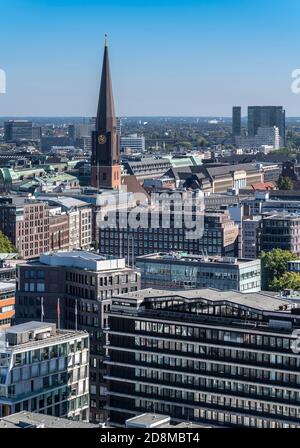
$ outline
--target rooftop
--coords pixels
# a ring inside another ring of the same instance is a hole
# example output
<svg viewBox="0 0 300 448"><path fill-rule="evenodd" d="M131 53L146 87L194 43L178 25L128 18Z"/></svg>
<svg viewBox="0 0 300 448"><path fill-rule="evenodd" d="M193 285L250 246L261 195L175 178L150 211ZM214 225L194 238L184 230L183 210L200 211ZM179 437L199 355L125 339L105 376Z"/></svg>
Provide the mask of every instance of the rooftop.
<svg viewBox="0 0 300 448"><path fill-rule="evenodd" d="M172 252L166 253L160 252L146 255L138 256L135 261L146 261L150 260L154 261L157 260L161 261L164 260L165 262L170 261L174 262L195 263L201 263L229 265L238 265L251 263L255 262L259 263L259 260L248 259L244 258L225 257L217 256L210 256L189 254L184 252Z"/></svg>
<svg viewBox="0 0 300 448"><path fill-rule="evenodd" d="M86 331L64 330L56 329L56 324L44 322L33 321L22 324L16 325L0 331L0 342L5 341L7 345L3 344L8 350L21 351L38 346L47 346L50 344L65 342L71 340L87 335Z"/></svg>
<svg viewBox="0 0 300 448"><path fill-rule="evenodd" d="M146 428L157 427L168 426L170 422L170 417L168 416L159 414L143 413L127 420L126 421L126 427L135 427Z"/></svg>
<svg viewBox="0 0 300 448"><path fill-rule="evenodd" d="M84 269L96 271L104 271L116 269L122 269L126 267L124 258L110 258L107 256L103 256L93 252L81 251L68 251L64 252L60 252L45 254L40 255L40 263L52 266L59 266L79 268Z"/></svg>
<svg viewBox="0 0 300 448"><path fill-rule="evenodd" d="M226 291L210 288L183 290L185 291L163 290L148 288L125 294L114 297L117 298L136 300L138 302L143 302L144 300L158 298L170 298L177 297L186 300L204 299L213 302L226 302L241 305L261 311L281 311L280 307L289 306L289 302L266 292L256 293L242 293L232 290Z"/></svg>
<svg viewBox="0 0 300 448"><path fill-rule="evenodd" d="M76 421L63 418L60 418L48 415L30 412L26 411L23 411L18 413L7 416L0 419L0 429L11 428L75 428L99 428L99 426L94 424L80 421Z"/></svg>

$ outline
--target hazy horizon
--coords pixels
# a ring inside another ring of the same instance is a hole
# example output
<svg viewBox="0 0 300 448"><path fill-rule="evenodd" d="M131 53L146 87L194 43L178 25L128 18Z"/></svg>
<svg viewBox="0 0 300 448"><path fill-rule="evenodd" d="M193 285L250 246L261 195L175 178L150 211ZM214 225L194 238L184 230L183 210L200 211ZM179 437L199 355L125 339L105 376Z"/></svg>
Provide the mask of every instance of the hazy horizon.
<svg viewBox="0 0 300 448"><path fill-rule="evenodd" d="M287 110L287 116L296 117L300 114L300 96L291 92L292 72L300 66L297 44L300 37L299 21L300 17L300 2L296 0L204 0L146 0L142 3L136 0L113 0L109 2L101 0L14 0L1 0L1 18L0 39L3 43L0 55L0 68L6 72L7 82L7 94L0 94L0 116L28 116L92 116L96 115L102 61L104 34L108 33L114 92L117 116L194 117L230 117L232 105L242 105L244 117L247 105L281 105Z"/></svg>

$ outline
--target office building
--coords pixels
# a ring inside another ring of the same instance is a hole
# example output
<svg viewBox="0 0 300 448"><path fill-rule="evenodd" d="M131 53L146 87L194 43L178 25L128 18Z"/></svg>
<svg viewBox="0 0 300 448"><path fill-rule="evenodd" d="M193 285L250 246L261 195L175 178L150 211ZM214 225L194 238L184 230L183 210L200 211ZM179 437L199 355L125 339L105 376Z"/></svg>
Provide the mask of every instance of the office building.
<svg viewBox="0 0 300 448"><path fill-rule="evenodd" d="M261 224L261 220L262 220L261 216L251 216L249 217L243 217L242 222L242 257L249 259L254 259L258 257L260 253L260 246Z"/></svg>
<svg viewBox="0 0 300 448"><path fill-rule="evenodd" d="M253 136L257 135L259 127L272 127L276 126L279 130L280 138L280 145L285 147L285 111L282 106L248 106L248 135Z"/></svg>
<svg viewBox="0 0 300 448"><path fill-rule="evenodd" d="M3 197L0 201L0 230L8 237L19 253L21 257L28 259L37 257L42 253L49 251L49 211L46 203L37 201L34 199L29 199L21 197Z"/></svg>
<svg viewBox="0 0 300 448"><path fill-rule="evenodd" d="M117 131L117 122L115 112L109 58L107 40L106 38L104 53L103 65L99 98L95 129L92 134L92 147L91 170L91 186L98 188L110 188L119 189L121 184L120 144L119 139L120 137Z"/></svg>
<svg viewBox="0 0 300 448"><path fill-rule="evenodd" d="M145 150L145 137L141 135L141 136L137 134L132 134L128 136L122 136L120 139L120 146L121 152L125 152L129 150L133 153L137 153L144 152Z"/></svg>
<svg viewBox="0 0 300 448"><path fill-rule="evenodd" d="M40 126L33 126L32 129L32 140L35 140L40 141L42 137L42 127Z"/></svg>
<svg viewBox="0 0 300 448"><path fill-rule="evenodd" d="M87 203L76 198L64 196L55 196L40 194L36 195L36 200L47 203L49 208L49 214L52 215L49 222L51 223L51 242L52 246L61 249L69 248L69 250L80 249L84 250L89 248L92 242L92 225L93 219L91 206ZM68 236L66 233L66 218L62 217L65 213L68 218ZM55 219L55 214L62 216L58 219ZM68 248L67 246L67 239L68 241Z"/></svg>
<svg viewBox="0 0 300 448"><path fill-rule="evenodd" d="M239 259L232 257L209 257L176 252L174 253L159 253L142 256L136 258L136 266L141 270L142 288L169 289L213 288L224 290L235 290L241 292L259 292L261 284L261 264L260 260L255 260Z"/></svg>
<svg viewBox="0 0 300 448"><path fill-rule="evenodd" d="M32 123L31 121L23 120L11 120L4 122L4 141L7 142L18 142L24 140L32 140L33 134L32 127Z"/></svg>
<svg viewBox="0 0 300 448"><path fill-rule="evenodd" d="M107 379L109 386L109 406L111 423L121 425L128 419L140 413L153 413L170 415L173 421L185 421L223 426L262 428L285 428L300 427L300 374L300 358L295 345L293 330L300 328L299 308L292 307L289 301L263 293L242 294L237 292L206 289L183 291L165 291L146 289L129 294L113 297L109 319L109 337L107 366L108 370Z"/></svg>
<svg viewBox="0 0 300 448"><path fill-rule="evenodd" d="M0 395L0 418L22 411L37 412L58 417L66 417L85 421L89 421L89 343L88 334L82 331L66 330L57 329L55 324L31 321L25 324L13 326L0 333L1 341L1 357L0 376L1 380Z"/></svg>
<svg viewBox="0 0 300 448"><path fill-rule="evenodd" d="M240 136L241 134L241 107L239 106L235 106L237 107L233 107L232 112L232 132L233 136Z"/></svg>
<svg viewBox="0 0 300 448"><path fill-rule="evenodd" d="M109 254L116 256L125 256L130 263L137 256L159 252L179 251L198 255L202 253L212 256L236 256L238 248L238 227L231 218L227 210L223 211L206 211L200 220L203 221L203 231L200 236L195 230L195 236L187 239L186 215L176 215L171 209L170 214L170 226L162 226L164 212L160 210L155 211L145 208L144 212L147 216L141 220L148 219L148 225L135 228L127 227L123 226L122 220L125 215L120 211L116 211L116 226L110 227L106 226L99 229L99 249L100 253ZM196 215L192 215L193 222L196 222ZM158 223L153 225L153 222Z"/></svg>
<svg viewBox="0 0 300 448"><path fill-rule="evenodd" d="M245 136L236 136L235 141L237 147L241 149L256 151L266 153L279 149L281 145L281 139L278 126L259 126L256 135L252 136L251 135Z"/></svg>
<svg viewBox="0 0 300 448"><path fill-rule="evenodd" d="M285 212L279 212L269 216L263 217L262 222L260 249L266 253L274 248L279 248L284 250L288 250L300 256L300 214L289 214Z"/></svg>
<svg viewBox="0 0 300 448"><path fill-rule="evenodd" d="M91 357L90 370L90 419L95 422L106 421L107 416L103 410L106 400L106 385L103 380L104 367L103 362L105 354L103 346L105 339L103 333L103 328L107 327L107 315L113 294L129 292L140 289L140 275L138 270L125 266L125 259L107 258L91 252L76 251L72 252L63 252L41 255L39 261L21 265L18 269L18 285L16 293L16 319L18 323L26 322L33 319L39 319L43 301L44 321L57 322L57 302L60 297L60 316L61 328L79 329L88 331L90 335L90 353Z"/></svg>

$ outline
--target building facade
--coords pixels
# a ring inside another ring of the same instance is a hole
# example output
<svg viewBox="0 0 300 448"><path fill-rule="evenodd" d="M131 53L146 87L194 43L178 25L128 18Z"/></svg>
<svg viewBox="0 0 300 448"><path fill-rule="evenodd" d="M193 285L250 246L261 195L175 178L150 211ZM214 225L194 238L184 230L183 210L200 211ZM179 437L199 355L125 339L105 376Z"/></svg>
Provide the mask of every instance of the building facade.
<svg viewBox="0 0 300 448"><path fill-rule="evenodd" d="M203 230L200 237L195 234L195 238L187 238L187 228L184 214L179 216L171 211L170 218L170 226L162 226L163 212L151 213L149 208L149 214L145 219L149 220L147 225L135 228L127 227L123 226L121 222L124 215L120 212L116 212L116 227L111 227L107 226L99 228L99 249L100 253L109 254L116 256L121 255L126 257L130 262L137 256L159 252L178 251L182 251L192 254L199 254L203 253L212 256L218 255L223 256L235 256L237 251L238 227L230 217L228 211L221 212L209 211L205 212L203 216ZM192 218L194 223L197 219L195 214ZM178 219L183 221L179 226ZM157 223L154 227L153 220ZM144 213L148 214L146 208Z"/></svg>
<svg viewBox="0 0 300 448"><path fill-rule="evenodd" d="M275 213L270 216L263 217L262 221L261 236L260 244L261 250L266 252L271 250L274 248L279 248L284 250L288 250L300 256L300 214L290 214L283 212L281 213Z"/></svg>
<svg viewBox="0 0 300 448"><path fill-rule="evenodd" d="M21 198L5 198L0 201L0 230L8 237L19 253L21 257L28 259L37 257L42 253L49 251L49 211L46 203L19 197Z"/></svg>
<svg viewBox="0 0 300 448"><path fill-rule="evenodd" d="M280 138L280 142L281 146L285 146L285 111L282 106L248 106L248 136L256 136L259 127L271 127L276 126L279 130Z"/></svg>
<svg viewBox="0 0 300 448"><path fill-rule="evenodd" d="M11 121L6 121L4 124L4 141L7 142L16 142L24 140L32 140L33 135L32 128L32 123L31 121L23 120L9 120Z"/></svg>
<svg viewBox="0 0 300 448"><path fill-rule="evenodd" d="M133 135L126 136L122 136L120 139L120 146L121 152L125 152L129 150L133 152L139 152L137 153L144 152L145 150L145 137L141 135L135 134L131 134Z"/></svg>
<svg viewBox="0 0 300 448"><path fill-rule="evenodd" d="M59 417L67 417L79 420L89 421L89 343L88 334L82 331L58 330L55 324L36 322L32 321L22 325L16 325L0 333L1 340L0 357L1 361L0 368L0 418L21 411L29 411L42 413Z"/></svg>
<svg viewBox="0 0 300 448"><path fill-rule="evenodd" d="M113 298L109 319L108 364L109 407L111 422L117 425L124 425L124 420L144 412L152 412L170 415L174 421L187 420L193 423L204 423L223 426L269 428L300 427L300 377L299 373L300 363L299 353L293 351L295 339L292 331L300 325L299 308L294 308L286 301L261 293L243 294L231 291L199 290L181 292L153 290L149 289Z"/></svg>
<svg viewBox="0 0 300 448"><path fill-rule="evenodd" d="M43 302L44 320L51 322L58 322L58 297L60 301L60 323L62 328L86 330L90 336L90 398L90 419L96 422L105 421L107 416L103 410L106 403L106 386L103 379L104 369L103 361L105 354L103 346L106 341L103 330L107 325L107 316L113 294L124 293L140 289L140 275L138 270L126 267L124 259L107 259L91 252L76 251L72 252L60 252L41 256L38 262L28 263L18 267L18 282L16 294L16 321L21 323L40 318Z"/></svg>
<svg viewBox="0 0 300 448"><path fill-rule="evenodd" d="M141 270L142 288L169 289L213 288L224 290L234 290L242 292L259 292L261 288L261 264L260 260L255 260L239 259L232 257L208 257L176 252L178 253L159 253L142 256L136 258L136 266Z"/></svg>
<svg viewBox="0 0 300 448"><path fill-rule="evenodd" d="M240 136L241 134L241 107L239 106L234 106L232 110L232 132L233 136Z"/></svg>

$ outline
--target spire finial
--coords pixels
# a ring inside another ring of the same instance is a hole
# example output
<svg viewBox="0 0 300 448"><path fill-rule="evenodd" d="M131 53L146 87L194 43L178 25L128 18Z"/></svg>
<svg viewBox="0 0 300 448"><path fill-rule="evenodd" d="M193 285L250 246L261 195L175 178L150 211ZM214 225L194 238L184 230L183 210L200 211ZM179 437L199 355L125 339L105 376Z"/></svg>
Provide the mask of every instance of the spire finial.
<svg viewBox="0 0 300 448"><path fill-rule="evenodd" d="M109 35L105 34L105 47L108 47L108 36Z"/></svg>

